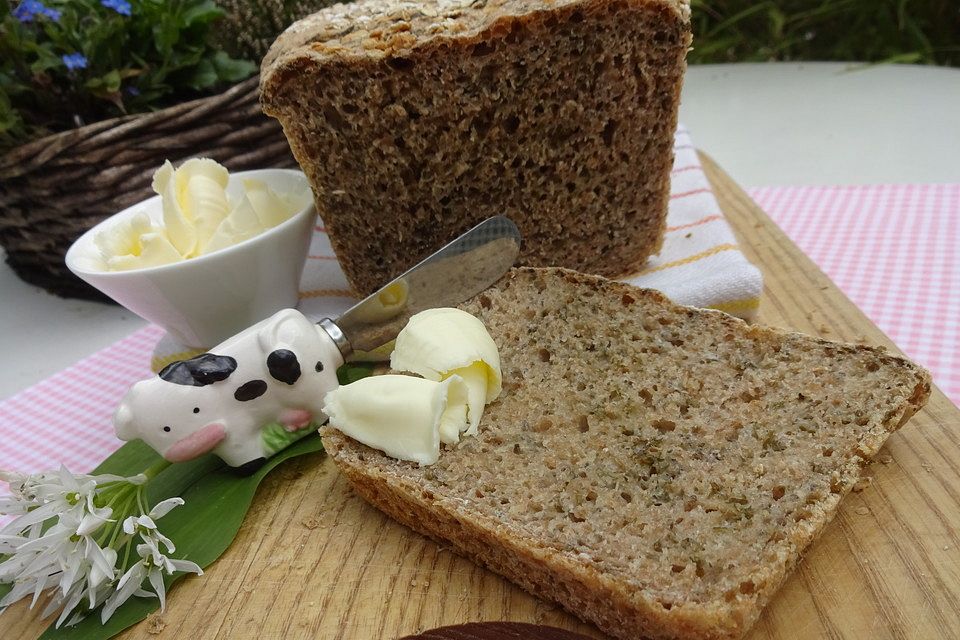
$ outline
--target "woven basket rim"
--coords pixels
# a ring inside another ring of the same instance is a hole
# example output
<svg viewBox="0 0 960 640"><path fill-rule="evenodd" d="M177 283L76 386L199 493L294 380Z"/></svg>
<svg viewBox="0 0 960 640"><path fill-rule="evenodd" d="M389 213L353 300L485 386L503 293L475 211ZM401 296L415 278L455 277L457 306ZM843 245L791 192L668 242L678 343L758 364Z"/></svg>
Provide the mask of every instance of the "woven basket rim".
<svg viewBox="0 0 960 640"><path fill-rule="evenodd" d="M150 126L154 123L194 111L206 111L225 103L229 103L252 92L259 92L259 74L255 75L219 93L175 104L160 110L126 115L99 121L80 127L51 134L15 147L0 155L0 178L13 178L28 173L47 162L51 157L60 153L65 149L75 144L106 132L116 133L124 130Z"/></svg>

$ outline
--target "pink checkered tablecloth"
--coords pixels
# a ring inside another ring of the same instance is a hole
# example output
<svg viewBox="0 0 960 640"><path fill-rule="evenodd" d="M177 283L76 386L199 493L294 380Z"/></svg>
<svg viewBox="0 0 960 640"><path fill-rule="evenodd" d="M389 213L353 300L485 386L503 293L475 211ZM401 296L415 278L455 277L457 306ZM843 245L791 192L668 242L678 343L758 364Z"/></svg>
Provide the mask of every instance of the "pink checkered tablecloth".
<svg viewBox="0 0 960 640"><path fill-rule="evenodd" d="M764 188L749 189L749 193L786 233L892 341L911 358L930 369L936 383L954 403L960 405L960 184L904 184L900 185Z"/></svg>
<svg viewBox="0 0 960 640"><path fill-rule="evenodd" d="M960 184L942 185L893 185L834 187L770 187L754 189L749 192L783 229L909 356L931 369L935 380L955 403L960 403ZM111 413L130 383L150 375L150 355L164 331L152 325L0 403L0 468L30 472L64 465L76 472L89 470L122 443L112 435Z"/></svg>

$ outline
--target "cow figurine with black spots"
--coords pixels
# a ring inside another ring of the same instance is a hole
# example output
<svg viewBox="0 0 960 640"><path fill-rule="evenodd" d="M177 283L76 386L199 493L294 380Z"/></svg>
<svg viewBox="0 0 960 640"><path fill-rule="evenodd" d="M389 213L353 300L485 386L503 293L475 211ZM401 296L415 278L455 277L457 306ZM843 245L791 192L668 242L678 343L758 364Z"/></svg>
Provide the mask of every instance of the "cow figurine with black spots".
<svg viewBox="0 0 960 640"><path fill-rule="evenodd" d="M296 310L285 309L222 343L200 356L168 365L155 377L137 383L129 390L116 411L114 420L117 436L125 440L140 438L171 462L182 462L212 451L232 467L256 469L270 453L260 432L265 425L278 422L288 432L303 430L311 424L321 424L327 420L321 409L326 393L338 386L336 371L343 361L340 351L325 331Z"/></svg>

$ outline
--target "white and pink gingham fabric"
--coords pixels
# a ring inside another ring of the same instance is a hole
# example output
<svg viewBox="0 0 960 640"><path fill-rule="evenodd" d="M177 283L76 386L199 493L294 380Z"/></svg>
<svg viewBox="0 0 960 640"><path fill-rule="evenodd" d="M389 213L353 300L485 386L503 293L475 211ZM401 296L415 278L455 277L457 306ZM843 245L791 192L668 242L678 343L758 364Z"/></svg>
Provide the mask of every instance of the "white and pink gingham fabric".
<svg viewBox="0 0 960 640"><path fill-rule="evenodd" d="M905 184L897 185L811 187L769 187L750 189L749 193L783 230L902 351L930 370L936 383L954 403L960 405L960 184Z"/></svg>
<svg viewBox="0 0 960 640"><path fill-rule="evenodd" d="M948 185L894 185L847 187L759 188L750 194L864 311L909 355L932 370L935 380L955 402L960 403L960 184ZM150 375L151 353L164 332L152 325L0 403L0 468L29 472L58 467L62 463L77 473L91 469L122 443L114 437L110 415L129 385ZM682 174L695 174L697 169L685 169Z"/></svg>
<svg viewBox="0 0 960 640"><path fill-rule="evenodd" d="M159 327L151 325L71 366L0 403L0 469L23 472L33 472L58 468L62 464L74 472L88 472L123 443L114 436L111 415L128 387L136 381L152 375L149 368L150 355L154 346L164 333Z"/></svg>

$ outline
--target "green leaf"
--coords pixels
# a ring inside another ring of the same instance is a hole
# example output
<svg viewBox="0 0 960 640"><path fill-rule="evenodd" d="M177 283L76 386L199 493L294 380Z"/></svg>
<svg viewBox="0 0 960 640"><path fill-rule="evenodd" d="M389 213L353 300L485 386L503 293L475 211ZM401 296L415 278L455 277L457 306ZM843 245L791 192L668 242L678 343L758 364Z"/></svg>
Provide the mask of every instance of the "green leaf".
<svg viewBox="0 0 960 640"><path fill-rule="evenodd" d="M158 463L163 458L153 449L141 440L134 440L123 445L107 458L92 471L92 475L107 474L126 476L133 476Z"/></svg>
<svg viewBox="0 0 960 640"><path fill-rule="evenodd" d="M21 125L22 121L18 112L13 109L7 96L2 90L2 82L0 82L0 135ZM2 74L0 74L0 79L2 79Z"/></svg>
<svg viewBox="0 0 960 640"><path fill-rule="evenodd" d="M777 6L771 6L767 13L770 25L771 34L777 37L782 37L783 32L787 19L783 12Z"/></svg>
<svg viewBox="0 0 960 640"><path fill-rule="evenodd" d="M85 87L89 88L95 95L102 96L109 93L113 93L119 91L121 84L121 76L119 70L114 70L100 77L92 78L85 83Z"/></svg>
<svg viewBox="0 0 960 640"><path fill-rule="evenodd" d="M236 83L249 77L257 71L257 66L250 61L233 59L226 53L222 51L218 51L212 58L212 63L216 71L219 80L231 83Z"/></svg>
<svg viewBox="0 0 960 640"><path fill-rule="evenodd" d="M753 14L767 10L772 5L768 2L763 2L754 4L748 6L734 15L727 18L714 27L705 37L708 39L736 24L744 20Z"/></svg>
<svg viewBox="0 0 960 640"><path fill-rule="evenodd" d="M373 375L374 368L377 363L357 362L348 362L341 366L337 371L338 382L342 385L346 385L366 377Z"/></svg>
<svg viewBox="0 0 960 640"><path fill-rule="evenodd" d="M53 53L50 49L38 47L33 52L37 58L30 64L30 71L34 74L38 74L53 69L63 68L64 64L61 58Z"/></svg>
<svg viewBox="0 0 960 640"><path fill-rule="evenodd" d="M162 56L168 56L180 37L180 32L175 15L169 14L163 14L158 22L153 27L153 34L154 44L157 51Z"/></svg>
<svg viewBox="0 0 960 640"><path fill-rule="evenodd" d="M288 447L293 443L317 431L320 426L316 423L312 422L307 426L295 431L288 431L283 425L278 422L274 422L261 427L260 434L267 455L271 456Z"/></svg>
<svg viewBox="0 0 960 640"><path fill-rule="evenodd" d="M225 15L224 11L218 7L210 0L207 0L194 4L186 9L182 16L183 25L188 28L197 25L204 25L220 18Z"/></svg>
<svg viewBox="0 0 960 640"><path fill-rule="evenodd" d="M173 510L158 523L162 532L173 540L177 549L174 557L190 560L205 568L220 557L235 538L260 483L272 470L289 459L323 451L319 434L315 432L268 459L262 468L250 476L243 477L211 454L193 461L171 465L150 481L147 487L147 494L151 505L169 497L180 496L185 500L185 504ZM51 625L40 638L47 639L102 640L112 636L144 619L160 605L157 599L133 597L118 609L106 624L102 625L97 610L75 626L56 629ZM134 441L123 446L95 469L95 473L137 474L160 460L160 456L142 442ZM167 589L185 574L178 574L164 579Z"/></svg>
<svg viewBox="0 0 960 640"><path fill-rule="evenodd" d="M197 64L189 75L186 81L186 85L196 90L201 90L216 84L218 77L216 69L211 61L204 59Z"/></svg>

